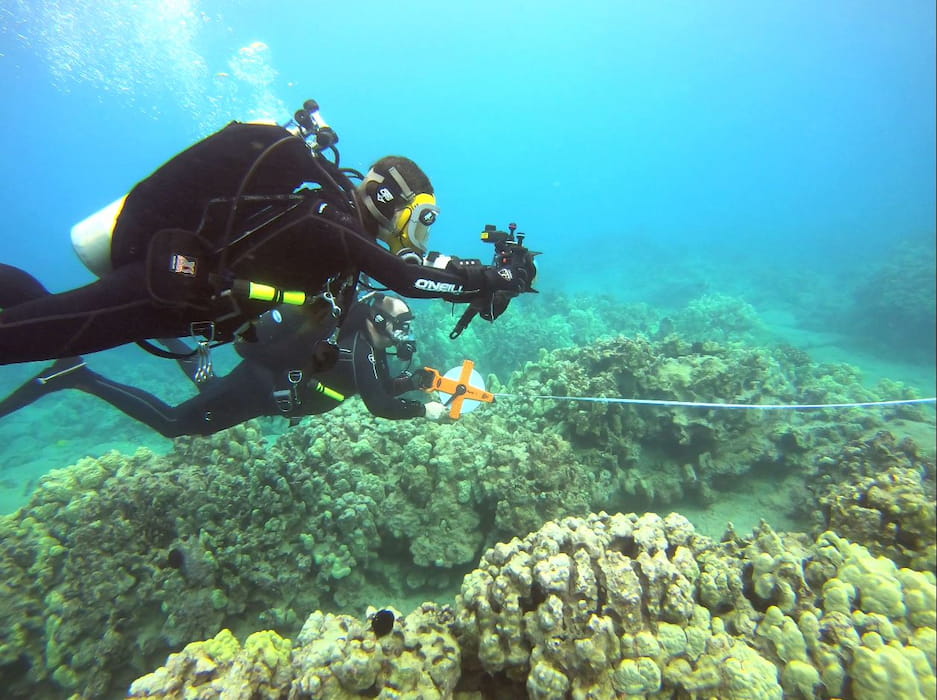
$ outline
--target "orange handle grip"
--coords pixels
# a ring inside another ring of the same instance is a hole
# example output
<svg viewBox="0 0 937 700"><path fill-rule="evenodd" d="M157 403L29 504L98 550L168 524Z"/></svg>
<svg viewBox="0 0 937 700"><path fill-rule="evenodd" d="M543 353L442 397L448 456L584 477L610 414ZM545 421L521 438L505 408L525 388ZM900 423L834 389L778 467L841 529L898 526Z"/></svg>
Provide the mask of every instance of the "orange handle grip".
<svg viewBox="0 0 937 700"><path fill-rule="evenodd" d="M438 371L432 368L427 367L423 369L431 374L431 384L425 391L438 391L451 394L449 415L453 419L457 419L461 416L462 405L465 399L490 403L494 402L494 394L468 384L474 367L474 362L470 360L465 360L458 380L451 379L440 375Z"/></svg>

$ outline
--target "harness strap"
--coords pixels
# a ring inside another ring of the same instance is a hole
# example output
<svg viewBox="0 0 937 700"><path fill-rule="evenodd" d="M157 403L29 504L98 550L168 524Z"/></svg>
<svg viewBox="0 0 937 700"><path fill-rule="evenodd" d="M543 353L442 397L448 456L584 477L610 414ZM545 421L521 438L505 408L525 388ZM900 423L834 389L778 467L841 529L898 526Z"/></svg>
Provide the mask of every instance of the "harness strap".
<svg viewBox="0 0 937 700"><path fill-rule="evenodd" d="M291 369L286 372L286 378L289 385L288 388L273 391L273 397L281 413L287 416L302 405L302 400L299 391L299 386L302 381L303 375L302 370L296 369Z"/></svg>
<svg viewBox="0 0 937 700"><path fill-rule="evenodd" d="M273 391L273 396L278 408L283 415L288 417L303 404L299 391L303 376L302 370L288 370L286 374L290 387ZM346 397L339 392L317 381L313 389L317 392L338 402L344 401Z"/></svg>

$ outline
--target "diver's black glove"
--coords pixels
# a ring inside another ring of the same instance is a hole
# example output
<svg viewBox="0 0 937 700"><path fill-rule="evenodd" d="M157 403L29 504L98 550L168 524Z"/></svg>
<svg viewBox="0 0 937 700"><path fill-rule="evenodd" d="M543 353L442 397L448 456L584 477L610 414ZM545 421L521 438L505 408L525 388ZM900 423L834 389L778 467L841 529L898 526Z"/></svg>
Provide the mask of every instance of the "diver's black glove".
<svg viewBox="0 0 937 700"><path fill-rule="evenodd" d="M532 286L536 271L531 255L526 255L522 258L504 256L495 258L495 264L488 266L477 265L472 269L467 271L467 284L480 287L480 291L469 301L469 305L449 335L450 339L455 339L462 333L476 314L488 321L494 321L507 309L510 300L522 293L533 291Z"/></svg>
<svg viewBox="0 0 937 700"><path fill-rule="evenodd" d="M430 388L433 384L434 377L433 373L423 368L419 368L412 371L407 370L401 373L395 381L400 382L398 389L400 394L406 391L423 390Z"/></svg>
<svg viewBox="0 0 937 700"><path fill-rule="evenodd" d="M507 308L511 299L518 296L518 292L506 291L496 291L490 293L483 298L479 298L470 303L470 307L480 316L485 320L489 321L493 321L499 317Z"/></svg>
<svg viewBox="0 0 937 700"><path fill-rule="evenodd" d="M484 320L493 321L501 315L507 308L511 299L525 292L530 291L533 274L533 264L506 263L489 266L484 269L485 292L471 302L471 306Z"/></svg>
<svg viewBox="0 0 937 700"><path fill-rule="evenodd" d="M443 269L461 276L465 281L466 286L479 288L482 296L488 296L497 291L513 292L516 294L529 291L535 271L532 260L526 261L505 257L491 265L483 265L479 259L464 259L455 257L441 256L437 253L430 253L427 257L427 266Z"/></svg>
<svg viewBox="0 0 937 700"><path fill-rule="evenodd" d="M506 265L486 266L483 271L486 286L489 293L506 292L515 295L527 291L530 285L530 276L529 271L520 266Z"/></svg>
<svg viewBox="0 0 937 700"><path fill-rule="evenodd" d="M434 373L424 368L420 368L413 371L412 380L416 388L423 390L427 389L433 386L434 378L435 377Z"/></svg>

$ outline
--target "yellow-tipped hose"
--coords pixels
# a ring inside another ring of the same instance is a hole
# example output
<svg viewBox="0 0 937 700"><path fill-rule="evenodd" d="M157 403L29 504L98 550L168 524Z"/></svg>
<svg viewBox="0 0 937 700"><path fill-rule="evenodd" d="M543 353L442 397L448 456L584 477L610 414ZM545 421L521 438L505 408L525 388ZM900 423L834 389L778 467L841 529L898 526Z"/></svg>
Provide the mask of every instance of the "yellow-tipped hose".
<svg viewBox="0 0 937 700"><path fill-rule="evenodd" d="M232 291L239 296L243 296L252 300L280 304L280 303L299 306L304 304L307 299L305 292L299 291L280 290L272 286L244 280L236 280L232 286Z"/></svg>
<svg viewBox="0 0 937 700"><path fill-rule="evenodd" d="M339 402L343 401L346 397L342 394L326 386L319 382L316 383L315 390Z"/></svg>

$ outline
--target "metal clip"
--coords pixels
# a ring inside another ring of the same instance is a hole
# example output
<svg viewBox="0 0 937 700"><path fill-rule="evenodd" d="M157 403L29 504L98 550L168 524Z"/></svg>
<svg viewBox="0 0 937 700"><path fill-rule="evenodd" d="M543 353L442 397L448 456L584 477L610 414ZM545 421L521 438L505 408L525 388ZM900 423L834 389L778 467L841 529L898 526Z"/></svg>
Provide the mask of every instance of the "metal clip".
<svg viewBox="0 0 937 700"><path fill-rule="evenodd" d="M300 406L302 402L299 392L299 386L303 377L303 371L294 369L287 372L287 378L290 383L290 394L294 408Z"/></svg>
<svg viewBox="0 0 937 700"><path fill-rule="evenodd" d="M192 377L196 384L201 385L215 376L211 354L211 343L214 339L215 324L211 321L203 321L190 323L190 334L196 343L194 363L196 367ZM202 336L205 340L198 340L195 336Z"/></svg>
<svg viewBox="0 0 937 700"><path fill-rule="evenodd" d="M340 307L336 304L334 295L330 291L326 290L320 294L320 297L331 306L330 312L332 317L338 319L342 313Z"/></svg>
<svg viewBox="0 0 937 700"><path fill-rule="evenodd" d="M290 384L290 388L273 391L273 397L281 413L288 415L302 403L298 388L303 378L303 372L300 370L287 370L287 379Z"/></svg>

